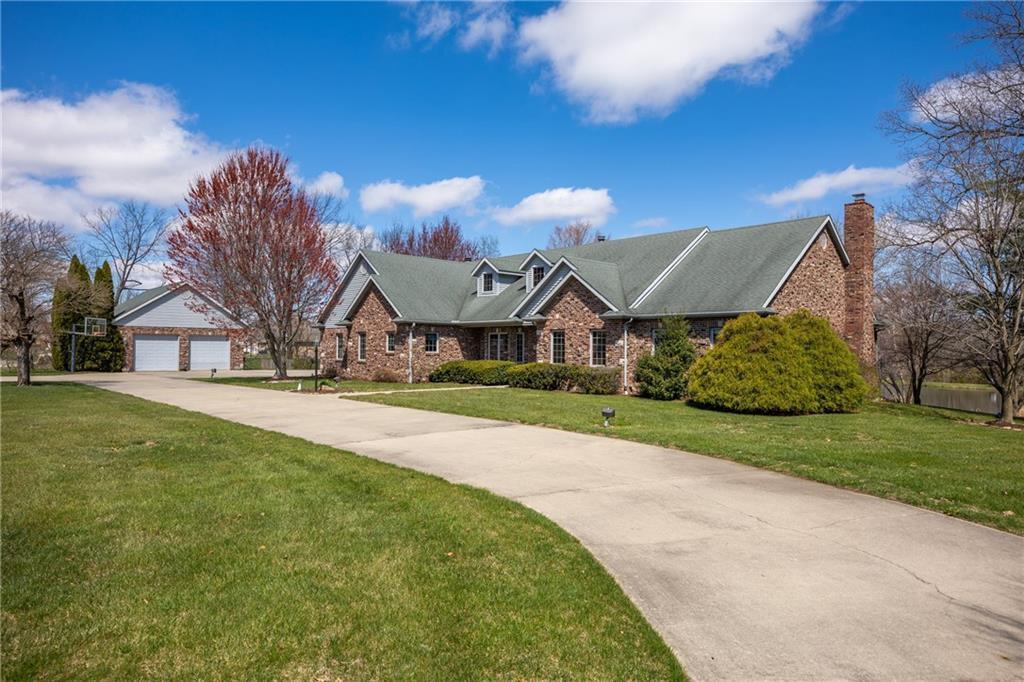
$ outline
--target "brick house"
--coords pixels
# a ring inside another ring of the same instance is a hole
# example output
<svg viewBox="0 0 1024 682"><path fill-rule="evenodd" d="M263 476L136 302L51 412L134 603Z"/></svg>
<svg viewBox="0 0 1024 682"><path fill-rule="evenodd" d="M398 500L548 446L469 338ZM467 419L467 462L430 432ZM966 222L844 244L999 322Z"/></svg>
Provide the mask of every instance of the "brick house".
<svg viewBox="0 0 1024 682"><path fill-rule="evenodd" d="M162 286L147 290L117 305L112 323L120 330L126 349L124 371L160 370L167 371L198 369L242 369L244 362L243 327L222 305L184 284Z"/></svg>
<svg viewBox="0 0 1024 682"><path fill-rule="evenodd" d="M662 318L681 315L689 319L697 346L709 347L726 321L742 313L785 314L804 308L827 319L861 359L872 364L875 356L872 304L874 209L859 193L845 208L845 244L830 215L716 231L705 227L485 259L475 262L455 262L370 251L360 252L323 310L319 322L325 327L320 349L325 363L349 378L424 381L439 364L455 359L492 359L570 363L621 368L624 391L630 391L637 359L653 352Z"/></svg>

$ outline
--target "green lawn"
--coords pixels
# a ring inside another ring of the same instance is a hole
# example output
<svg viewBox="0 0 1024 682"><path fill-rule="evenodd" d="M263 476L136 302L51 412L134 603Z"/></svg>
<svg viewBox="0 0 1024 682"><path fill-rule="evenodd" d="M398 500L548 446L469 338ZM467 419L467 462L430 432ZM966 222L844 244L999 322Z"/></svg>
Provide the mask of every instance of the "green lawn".
<svg viewBox="0 0 1024 682"><path fill-rule="evenodd" d="M460 384L440 383L417 383L411 384L405 383L379 382L355 380L345 380L333 381L321 379L322 384L336 388L339 392L396 391L453 387L461 386ZM200 378L195 380L221 384L237 385L265 389L290 391L295 390L301 381L304 390L312 390L313 377L294 377L286 381L271 381L266 377L242 377Z"/></svg>
<svg viewBox="0 0 1024 682"><path fill-rule="evenodd" d="M598 396L515 389L369 396L353 399L602 434L717 456L905 502L1024 535L1024 434L961 421L985 419L989 417L932 408L890 404L871 404L856 414L785 417L750 416L698 409L679 402L662 402L622 396ZM618 410L609 430L601 428L600 409L607 405Z"/></svg>
<svg viewBox="0 0 1024 682"><path fill-rule="evenodd" d="M24 388L3 386L2 653L4 679L419 679L428 680L525 679L678 679L683 676L672 654L603 569L574 539L535 512L487 493L308 442L97 389L60 383Z"/></svg>

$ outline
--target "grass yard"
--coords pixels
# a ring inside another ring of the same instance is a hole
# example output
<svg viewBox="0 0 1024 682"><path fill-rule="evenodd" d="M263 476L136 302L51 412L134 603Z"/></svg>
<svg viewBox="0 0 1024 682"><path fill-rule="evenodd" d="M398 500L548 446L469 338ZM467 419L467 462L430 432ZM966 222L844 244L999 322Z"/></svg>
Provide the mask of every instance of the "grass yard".
<svg viewBox="0 0 1024 682"><path fill-rule="evenodd" d="M599 396L515 389L383 395L351 398L365 401L539 425L610 436L716 456L901 501L1024 535L1024 434L963 422L991 417L931 408L891 404L871 404L858 414L787 417L750 416L697 409L680 402L661 402L625 396ZM607 405L618 411L609 429L601 428L600 409Z"/></svg>
<svg viewBox="0 0 1024 682"><path fill-rule="evenodd" d="M682 679L682 672L670 651L596 561L573 538L536 513L485 492L292 438L125 396L73 384L49 383L27 388L3 387L2 654L4 679L399 679Z"/></svg>
<svg viewBox="0 0 1024 682"><path fill-rule="evenodd" d="M418 389L427 389L465 386L460 384L442 383L417 383L411 384L405 383L379 382L356 380L343 380L333 381L320 378L321 384L333 387L340 392L399 391ZM285 381L269 381L267 377L242 377L200 378L195 380L221 384L245 386L264 389L289 391L295 390L301 381L304 390L313 388L313 377L295 377Z"/></svg>

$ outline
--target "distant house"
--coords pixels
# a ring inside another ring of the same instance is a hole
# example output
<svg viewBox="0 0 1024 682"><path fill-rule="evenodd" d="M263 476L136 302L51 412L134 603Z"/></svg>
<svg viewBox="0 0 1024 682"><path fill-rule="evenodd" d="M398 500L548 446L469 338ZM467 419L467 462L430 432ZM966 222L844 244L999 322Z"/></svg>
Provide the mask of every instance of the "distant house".
<svg viewBox="0 0 1024 682"><path fill-rule="evenodd" d="M872 262L874 251L874 208L859 195L845 207L845 245L829 215L715 231L705 227L632 238L601 241L573 248L540 250L470 262L454 262L369 251L360 252L319 317L325 327L321 357L351 378L371 378L382 373L398 375L411 382L424 380L437 365L455 359L492 359L564 363L621 368L623 389L630 390L637 359L653 351L664 317L680 315L689 318L696 343L710 346L726 321L742 313L783 314L803 308L827 319L860 358L873 363Z"/></svg>
<svg viewBox="0 0 1024 682"><path fill-rule="evenodd" d="M125 371L161 370L168 371L195 369L241 369L243 365L242 325L219 303L199 293L187 285L165 285L145 291L116 306L113 323L121 332L126 348Z"/></svg>

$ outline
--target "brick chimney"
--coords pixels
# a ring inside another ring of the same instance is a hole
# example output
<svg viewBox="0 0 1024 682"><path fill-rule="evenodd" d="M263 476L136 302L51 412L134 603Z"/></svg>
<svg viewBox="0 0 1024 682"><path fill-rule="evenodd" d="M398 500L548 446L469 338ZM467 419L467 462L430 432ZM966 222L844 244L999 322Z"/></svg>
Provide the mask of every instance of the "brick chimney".
<svg viewBox="0 0 1024 682"><path fill-rule="evenodd" d="M866 201L863 193L853 194L853 201L844 205L844 246L850 260L845 276L845 339L857 356L866 363L873 365L876 360L874 334L873 289L873 262L875 250L874 206Z"/></svg>

